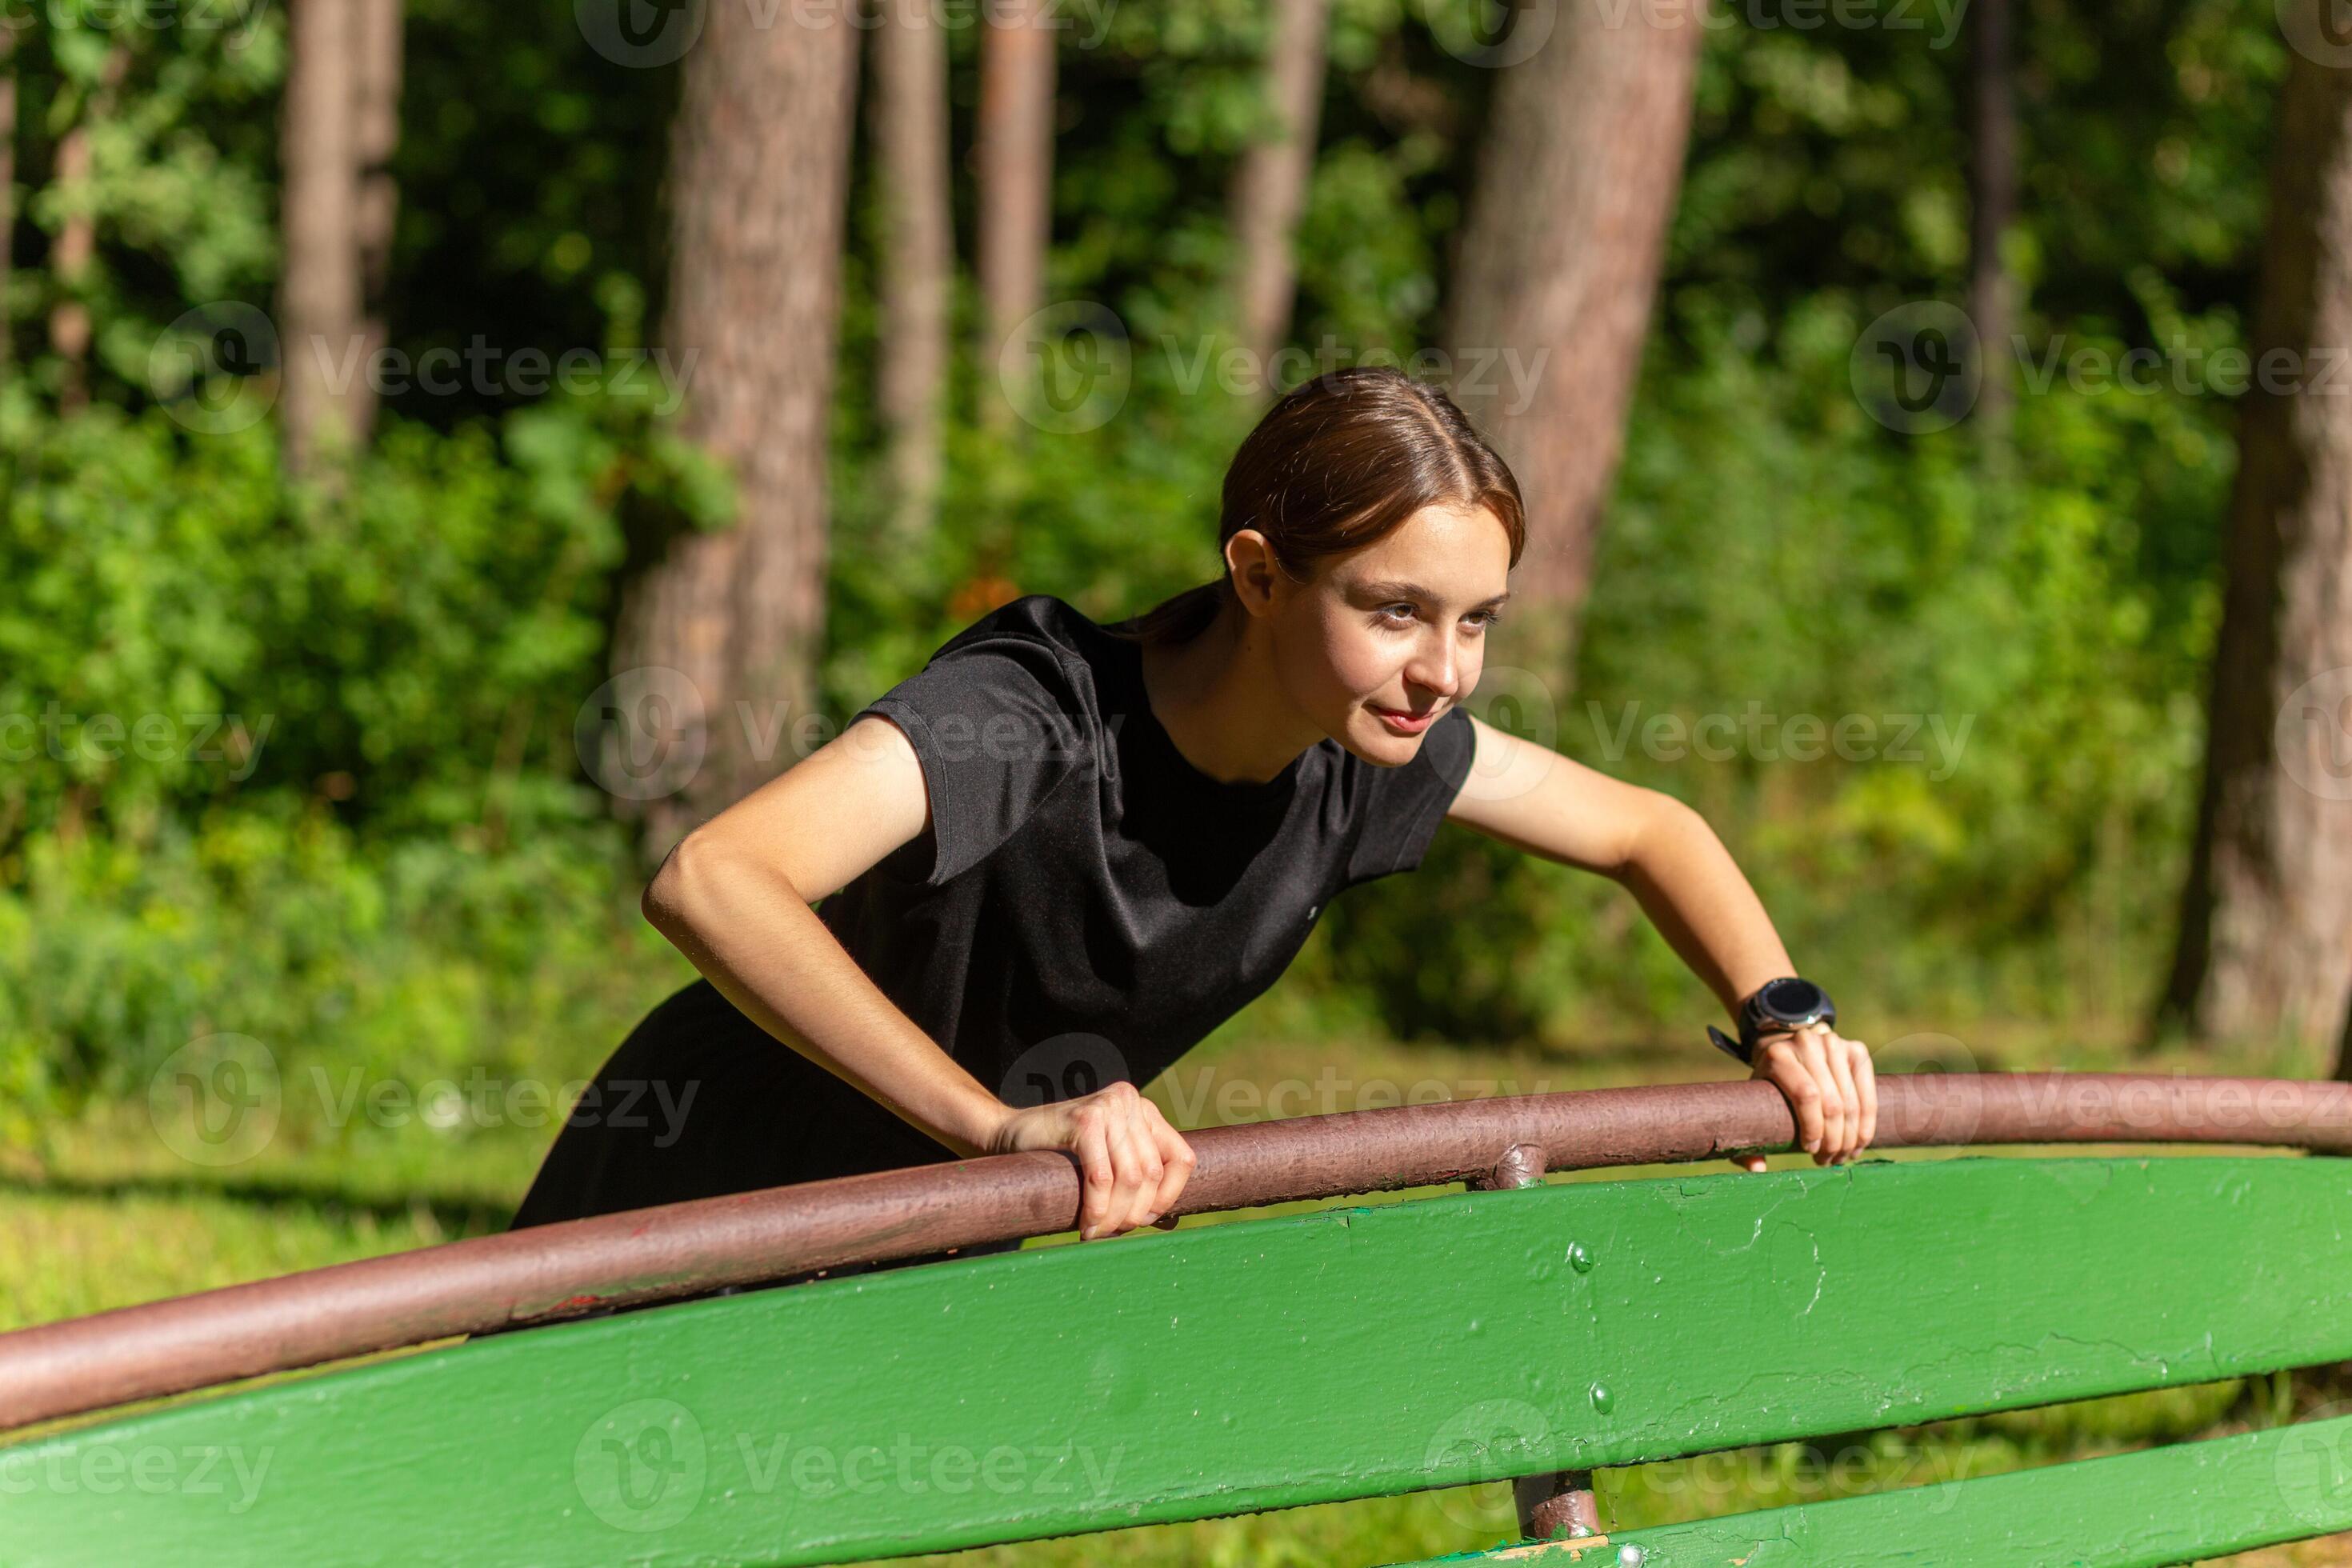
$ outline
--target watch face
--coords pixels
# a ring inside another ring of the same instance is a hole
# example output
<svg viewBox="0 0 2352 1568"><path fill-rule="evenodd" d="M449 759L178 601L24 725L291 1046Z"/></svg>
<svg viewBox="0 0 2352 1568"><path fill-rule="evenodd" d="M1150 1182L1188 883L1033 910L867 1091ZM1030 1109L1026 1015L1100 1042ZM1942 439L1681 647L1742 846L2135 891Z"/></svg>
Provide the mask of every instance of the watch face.
<svg viewBox="0 0 2352 1568"><path fill-rule="evenodd" d="M1763 988L1759 998L1761 1010L1769 1016L1784 1019L1804 1018L1826 1009L1827 998L1819 986L1804 979L1790 977L1773 981Z"/></svg>

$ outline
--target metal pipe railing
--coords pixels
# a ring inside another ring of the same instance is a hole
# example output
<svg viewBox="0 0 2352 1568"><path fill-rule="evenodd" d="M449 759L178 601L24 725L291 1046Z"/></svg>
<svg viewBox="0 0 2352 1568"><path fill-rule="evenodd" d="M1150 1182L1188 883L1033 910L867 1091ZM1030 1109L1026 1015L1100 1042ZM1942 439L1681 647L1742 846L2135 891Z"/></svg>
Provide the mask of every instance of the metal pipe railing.
<svg viewBox="0 0 2352 1568"><path fill-rule="evenodd" d="M1076 1229L1082 1185L1074 1159L1057 1151L977 1158L634 1210L412 1250L0 1334L0 1430L457 1335L509 1330L857 1264L878 1263ZM1797 1132L1788 1101L1770 1082L1749 1080L1549 1093L1360 1110L1188 1132L1199 1163L1175 1213L1200 1213L1487 1178L1513 1145L1528 1145L1551 1172L1694 1161L1793 1149ZM2212 1143L2352 1152L2352 1083L2122 1074L1881 1075L1875 1148L2033 1143Z"/></svg>

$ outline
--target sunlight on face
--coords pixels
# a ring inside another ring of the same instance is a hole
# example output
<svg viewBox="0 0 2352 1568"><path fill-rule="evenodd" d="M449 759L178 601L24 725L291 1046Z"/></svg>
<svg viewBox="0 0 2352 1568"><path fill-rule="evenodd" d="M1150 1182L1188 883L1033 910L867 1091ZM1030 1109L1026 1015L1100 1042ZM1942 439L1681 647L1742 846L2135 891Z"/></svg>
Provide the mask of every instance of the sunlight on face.
<svg viewBox="0 0 2352 1568"><path fill-rule="evenodd" d="M1471 695L1482 670L1486 630L1507 593L1510 540L1490 510L1433 506L1417 512L1383 539L1330 562L1287 600L1276 619L1276 664L1290 698L1349 752L1378 765L1401 765L1415 756L1429 725Z"/></svg>

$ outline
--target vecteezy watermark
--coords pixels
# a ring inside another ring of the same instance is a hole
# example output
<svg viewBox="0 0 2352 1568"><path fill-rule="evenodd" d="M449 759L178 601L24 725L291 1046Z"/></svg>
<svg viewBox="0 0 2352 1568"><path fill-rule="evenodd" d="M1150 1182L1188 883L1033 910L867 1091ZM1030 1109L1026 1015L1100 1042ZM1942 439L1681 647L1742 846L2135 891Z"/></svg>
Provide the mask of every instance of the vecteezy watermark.
<svg viewBox="0 0 2352 1568"><path fill-rule="evenodd" d="M164 1145L194 1165L224 1167L244 1163L260 1152L275 1136L283 1108L282 1088L276 1057L261 1041L241 1033L223 1032L198 1037L171 1053L150 1077L147 1098L151 1124Z"/></svg>
<svg viewBox="0 0 2352 1568"><path fill-rule="evenodd" d="M796 763L839 739L856 747L870 743L871 728L840 721L834 714L782 698L758 704L745 698L718 709L691 677L672 666L636 666L616 672L588 695L574 714L573 739L583 769L600 788L619 798L641 801L669 797L690 786L709 755L715 739L732 739L740 756L768 764L786 751ZM999 690L992 713L939 713L919 725L926 752L942 763L1000 774L1024 768L1051 772L1086 763L1097 744L1116 745L1130 716L1121 711L1104 715L1098 735L1072 714L1041 704L1035 688L1009 685ZM1456 703L1495 728L1533 743L1538 752L1512 751L1475 763L1463 788L1488 800L1513 798L1542 782L1560 723L1549 682L1518 666L1486 665L1475 688L1461 693Z"/></svg>
<svg viewBox="0 0 2352 1568"><path fill-rule="evenodd" d="M2352 665L2324 670L2295 689L2282 704L2273 727L2273 750L2285 772L2304 790L2323 799L2338 802L2352 800Z"/></svg>
<svg viewBox="0 0 2352 1568"><path fill-rule="evenodd" d="M184 313L165 329L151 350L146 376L150 392L182 426L203 435L230 434L248 428L265 417L277 400L281 348L274 322L257 308L241 301L221 301L196 307Z"/></svg>
<svg viewBox="0 0 2352 1568"><path fill-rule="evenodd" d="M1327 1063L1313 1079L1293 1076L1268 1078L1235 1072L1211 1064L1182 1070L1171 1068L1153 1080L1163 1086L1177 1125L1190 1128L1242 1123L1268 1119L1550 1092L1552 1081L1542 1078L1525 1087L1515 1076L1426 1077L1408 1081L1379 1076L1359 1078ZM1028 1107L1080 1098L1117 1080L1134 1081L1127 1056L1116 1044L1097 1033L1074 1031L1058 1034L1028 1047L1002 1073L997 1094L1007 1106Z"/></svg>
<svg viewBox="0 0 2352 1568"><path fill-rule="evenodd" d="M1164 332L1156 346L1166 384L1189 397L1211 384L1228 395L1280 395L1311 378L1345 367L1386 367L1444 388L1454 396L1493 403L1504 414L1517 415L1531 405L1551 351L1548 344L1528 352L1516 346L1425 348L1404 354L1378 344L1352 350L1327 332L1314 349L1294 344L1264 353L1208 332L1188 338ZM1102 427L1122 409L1135 382L1137 347L1120 317L1097 300L1071 300L1044 307L1009 333L998 354L999 388L1018 416L1036 428L1054 434L1081 434Z"/></svg>
<svg viewBox="0 0 2352 1568"><path fill-rule="evenodd" d="M231 1516L244 1515L257 1502L277 1449L273 1444L252 1448L240 1445L179 1445L61 1437L49 1443L0 1448L0 1498L37 1494L109 1498L128 1492L222 1500L221 1508Z"/></svg>
<svg viewBox="0 0 2352 1568"><path fill-rule="evenodd" d="M129 717L112 711L86 714L65 710L52 699L39 713L0 713L0 762L22 764L41 756L55 762L119 762L127 754L144 762L222 764L228 778L241 784L255 772L276 716L263 713L249 721L240 713L149 712Z"/></svg>
<svg viewBox="0 0 2352 1568"><path fill-rule="evenodd" d="M1983 377L1974 321L1956 306L1938 300L1918 300L1899 306L1875 318L1858 338L1848 361L1850 383L1864 408L1886 427L1906 434L1930 433L1948 428L1965 417L1977 403Z"/></svg>
<svg viewBox="0 0 2352 1568"><path fill-rule="evenodd" d="M701 770L717 726L698 684L681 670L649 665L623 670L596 689L575 713L574 745L583 768L601 788L618 797L641 801L666 797L688 787ZM1024 711L1016 693L1009 693L1004 709L982 721L949 713L926 725L926 743L940 762L1001 770L1009 766L1067 767L1088 756L1087 741L1076 720L1066 714L1034 715ZM794 761L806 758L837 738L859 734L854 723L845 728L831 715L813 707L794 715L791 700L776 700L761 708L739 699L726 715L740 731L742 753L760 763L772 761L788 743ZM1115 714L1105 721L1105 730L1115 740L1127 716Z"/></svg>
<svg viewBox="0 0 2352 1568"><path fill-rule="evenodd" d="M2097 1133L2099 1142L2131 1142L2141 1132L2163 1142L2185 1134L2200 1142L2262 1144L2281 1141L2273 1135L2352 1125L2352 1101L2295 1080L2221 1079L2201 1083L2139 1074L2117 1083L2095 1076L2057 1074L2021 1082L2013 1089L2034 1124L2065 1123Z"/></svg>
<svg viewBox="0 0 2352 1568"><path fill-rule="evenodd" d="M1637 1482L1648 1492L1675 1500L1678 1511L1696 1518L1727 1512L1762 1498L1811 1501L1969 1479L1981 1453L1968 1445L1905 1443L1863 1439L1844 1441L1827 1450L1811 1443L1785 1442L1715 1451L1643 1466ZM1957 1491L1947 1488L1922 1492L1925 1511L1932 1515L1946 1512L1958 1500Z"/></svg>
<svg viewBox="0 0 2352 1568"><path fill-rule="evenodd" d="M1419 10L1430 35L1449 55L1474 67L1497 70L1530 58L1557 28L1561 0L1529 0L1515 5L1505 0L1421 0Z"/></svg>
<svg viewBox="0 0 2352 1568"><path fill-rule="evenodd" d="M1935 27L1928 47L1945 48L1957 39L1968 0L1529 0L1516 5L1495 0L1422 0L1418 8L1431 36L1448 55L1475 67L1498 70L1531 58L1567 20L1613 31L1639 25L1657 31L1694 25L1714 31L1744 25L1756 31L1837 29L1920 33ZM1577 17L1570 7L1582 7L1586 15Z"/></svg>
<svg viewBox="0 0 2352 1568"><path fill-rule="evenodd" d="M1228 1072L1210 1064L1182 1072L1171 1069L1160 1078L1179 1125L1193 1128L1348 1111L1549 1093L1555 1085L1547 1078L1524 1085L1515 1076L1426 1077L1408 1081L1378 1076L1359 1079L1327 1064L1312 1079L1294 1076L1268 1079Z"/></svg>
<svg viewBox="0 0 2352 1568"><path fill-rule="evenodd" d="M1008 1106L1027 1108L1075 1099L1097 1091L1115 1080L1132 1081L1125 1054L1107 1037L1086 1031L1071 1031L1054 1036L1026 1048L1002 1074L998 1092L1000 1100Z"/></svg>
<svg viewBox="0 0 2352 1568"><path fill-rule="evenodd" d="M709 750L709 714L698 684L681 671L661 665L626 668L596 688L575 714L574 746L584 769L602 789L617 798L640 801L668 797L688 787L698 775ZM750 704L738 703L749 729Z"/></svg>
<svg viewBox="0 0 2352 1568"><path fill-rule="evenodd" d="M709 1474L709 1450L700 1424L688 1408L670 1399L652 1398L629 1402L606 1412L581 1433L573 1451L574 1488L592 1511L609 1526L634 1533L648 1533L674 1526L689 1517L701 1500Z"/></svg>
<svg viewBox="0 0 2352 1568"><path fill-rule="evenodd" d="M701 1086L701 1079L628 1079L553 1080L494 1076L477 1063L461 1082L445 1076L413 1084L398 1078L371 1077L355 1067L331 1076L324 1067L310 1066L307 1079L316 1110L309 1120L318 1125L344 1128L360 1120L384 1129L417 1124L438 1130L483 1130L509 1125L537 1130L558 1119L568 1127L601 1126L649 1131L654 1148L666 1149L677 1142ZM569 1106L559 1119L554 1108Z"/></svg>
<svg viewBox="0 0 2352 1568"><path fill-rule="evenodd" d="M2274 0L2275 14L2282 34L2292 47L2315 63L2328 68L2352 68L2352 19L2347 16L2339 0Z"/></svg>
<svg viewBox="0 0 2352 1568"><path fill-rule="evenodd" d="M268 8L268 0L0 0L0 32L15 34L43 25L57 32L186 31L235 33L222 47L239 50L250 42L257 26Z"/></svg>
<svg viewBox="0 0 2352 1568"><path fill-rule="evenodd" d="M1123 407L1133 381L1133 355L1125 326L1117 314L1097 301L1078 300L1057 302L1033 313L1008 334L998 353L998 383L1004 396L1021 418L1036 428L1054 434L1081 434L1102 427Z"/></svg>
<svg viewBox="0 0 2352 1568"><path fill-rule="evenodd" d="M1983 1119L1979 1058L1959 1037L1941 1032L1916 1031L1880 1044L1871 1051L1874 1070L1879 1073L1902 1072L1910 1109L1905 1130L1906 1143L1916 1146L1964 1146L1972 1141Z"/></svg>
<svg viewBox="0 0 2352 1568"><path fill-rule="evenodd" d="M866 31L887 24L929 26L948 30L1019 23L1071 35L1064 46L1087 50L1100 46L1108 32L1118 0L574 0L574 20L584 41L600 56L618 66L653 69L676 63L702 40L713 15L725 6L736 7L753 32L764 32L783 25L809 31L844 26Z"/></svg>
<svg viewBox="0 0 2352 1568"><path fill-rule="evenodd" d="M831 1499L842 1496L913 1498L928 1495L1098 1499L1110 1496L1125 1457L1125 1444L1106 1450L1078 1440L972 1447L904 1431L855 1441L816 1440L788 1431L740 1430L713 1437L692 1411L676 1400L656 1397L627 1402L591 1421L573 1447L573 1475L578 1494L598 1518L617 1530L641 1534L667 1530L688 1519L717 1480L729 1498Z"/></svg>
<svg viewBox="0 0 2352 1568"><path fill-rule="evenodd" d="M617 672L590 693L574 714L574 749L588 777L618 799L644 801L673 796L693 784L721 731L738 741L740 754L762 764L787 750L797 762L839 739L853 746L869 743L869 731L784 698L759 705L744 698L716 712L693 678L670 666L638 666ZM924 725L923 742L940 762L1001 773L1015 768L1062 769L1085 763L1095 741L1072 715L1039 708L1034 691L1007 690L999 710L981 719L967 714L940 714ZM1513 799L1543 781L1560 725L1549 682L1530 669L1497 664L1486 666L1475 689L1461 695L1457 703L1490 725L1532 743L1537 750L1510 749L1476 762L1462 788L1480 799ZM1114 712L1102 719L1102 737L1116 745L1129 715Z"/></svg>
<svg viewBox="0 0 2352 1568"><path fill-rule="evenodd" d="M1638 700L1625 702L1612 725L1599 701L1588 701L1587 710L1601 752L1612 763L1621 762L1633 745L1637 722L1642 753L1654 761L1675 762L1692 754L1714 763L1746 757L1760 761L1815 762L1832 753L1847 762L1929 763L1927 777L1939 783L1956 773L1975 714L1959 715L1956 725L1943 713L1843 714L1832 719L1811 713L1780 714L1764 710L1761 700L1750 699L1743 713L1710 712L1690 720L1676 712L1655 713L1643 722ZM1918 748L1923 730L1934 741L1933 756Z"/></svg>
<svg viewBox="0 0 2352 1568"><path fill-rule="evenodd" d="M696 347L677 354L659 347L611 359L582 347L553 355L540 348L502 349L478 332L462 351L443 344L414 354L392 346L368 350L362 338L349 338L340 344L313 335L297 351L310 353L326 388L339 396L349 392L359 374L378 395L404 395L413 391L443 397L468 390L482 396L540 396L555 387L576 396L600 391L605 395L648 402L658 416L672 415L682 404L701 352Z"/></svg>
<svg viewBox="0 0 2352 1568"><path fill-rule="evenodd" d="M2305 352L2276 346L2256 355L2235 346L2207 349L2175 332L2165 346L2141 345L2118 353L2105 344L2069 344L2067 334L2059 331L2038 352L2019 333L2010 342L2025 390L2045 395L2062 375L2069 390L2081 395L2116 391L2148 396L2168 385L2182 395L2237 396L2252 389L2276 395L2352 395L2352 358L2342 348L2324 348Z"/></svg>
<svg viewBox="0 0 2352 1568"><path fill-rule="evenodd" d="M615 64L635 68L655 68L677 63L699 40L707 23L710 0L574 0L574 20L584 41L599 55Z"/></svg>
<svg viewBox="0 0 2352 1568"><path fill-rule="evenodd" d="M477 1063L460 1079L441 1076L417 1082L348 1068L337 1073L313 1063L291 1083L310 1098L289 1103L289 1082L273 1050L251 1036L224 1031L199 1037L172 1053L150 1076L147 1097L151 1124L164 1145L194 1164L222 1168L249 1161L268 1147L290 1111L305 1125L341 1130L359 1122L387 1130L419 1125L441 1131L514 1126L537 1130L556 1120L570 1127L601 1126L647 1132L654 1148L668 1149L681 1138L702 1080L619 1079L555 1080L495 1076Z"/></svg>
<svg viewBox="0 0 2352 1568"><path fill-rule="evenodd" d="M1345 366L1393 368L1414 379L1444 386L1454 396L1491 402L1499 412L1516 416L1529 407L1551 351L1546 344L1527 354L1515 346L1418 350L1406 356L1378 345L1349 353L1334 334L1326 333L1314 352L1293 344L1265 354L1237 346L1218 347L1216 341L1202 335L1188 347L1173 334L1162 334L1160 344L1171 385L1191 396L1213 374L1219 389L1234 395L1284 393L1310 378Z"/></svg>
<svg viewBox="0 0 2352 1568"><path fill-rule="evenodd" d="M1850 383L1859 403L1879 423L1904 434L1927 434L1949 428L1963 420L1979 402L1986 374L1998 367L2022 394L2043 395L2061 384L2074 395L2126 394L2147 397L2168 388L2181 396L2237 396L2254 390L2274 396L2330 396L2352 394L2352 350L2324 345L2303 349L2276 346L2256 353L2233 345L2208 346L2177 331L2166 342L2120 349L2105 343L2074 342L2064 332L2054 333L2038 348L2022 333L2011 333L2004 345L1983 342L1974 321L1958 306L1940 300L1916 300L1885 311L1859 334L1849 359Z"/></svg>
<svg viewBox="0 0 2352 1568"><path fill-rule="evenodd" d="M2258 1145L2301 1142L2311 1130L2352 1125L2352 1098L2325 1093L2325 1087L2291 1080L2200 1079L2185 1075L2136 1074L2120 1079L2096 1074L1986 1074L1978 1055L1958 1036L1920 1030L1876 1044L1871 1053L1883 1085L1898 1074L1908 1103L1903 1127L1906 1146L1962 1146L1974 1141L1990 1102L2017 1111L2031 1127L2073 1127L2079 1141L2123 1143L2179 1141Z"/></svg>
<svg viewBox="0 0 2352 1568"><path fill-rule="evenodd" d="M2273 1450L2272 1477L2279 1499L2298 1520L2330 1530L2341 1523L2352 1500L2352 1402L2337 1400L2325 1403L2284 1431Z"/></svg>
<svg viewBox="0 0 2352 1568"><path fill-rule="evenodd" d="M244 301L219 301L185 311L160 334L149 353L148 389L176 422L197 435L227 434L248 428L267 416L281 394L284 372L297 362L314 373L329 393L341 397L362 383L379 397L421 395L536 397L556 389L577 397L593 394L646 403L663 417L681 406L700 356L699 349L642 351L612 358L583 347L555 353L533 346L509 351L476 333L463 349L443 344L415 353L351 334L339 341L314 333L289 340L265 312Z"/></svg>
<svg viewBox="0 0 2352 1568"><path fill-rule="evenodd" d="M1636 19L1656 28L1691 22L1715 31L1742 25L1760 33L1782 29L1808 33L1826 27L1843 31L1923 32L1936 28L1927 46L1936 49L1947 48L1957 39L1969 0L1581 0L1598 8L1605 26L1619 29Z"/></svg>
<svg viewBox="0 0 2352 1568"><path fill-rule="evenodd" d="M1549 1449L1554 1424L1543 1410L1526 1401L1510 1397L1475 1402L1454 1410L1433 1431L1424 1449L1423 1473L1448 1476L1447 1489L1434 1493L1438 1508L1449 1521L1465 1530L1480 1530L1514 1518L1514 1481L1554 1468Z"/></svg>

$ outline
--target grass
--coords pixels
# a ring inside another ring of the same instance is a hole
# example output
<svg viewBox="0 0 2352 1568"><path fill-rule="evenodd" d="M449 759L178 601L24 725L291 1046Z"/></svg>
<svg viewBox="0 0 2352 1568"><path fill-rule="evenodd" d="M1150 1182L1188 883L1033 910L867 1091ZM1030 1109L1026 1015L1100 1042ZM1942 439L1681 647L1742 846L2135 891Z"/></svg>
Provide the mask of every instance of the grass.
<svg viewBox="0 0 2352 1568"><path fill-rule="evenodd" d="M42 1159L0 1148L0 1330L501 1230L552 1133L512 1126L436 1129L422 1119L332 1140L292 1125L232 1168L195 1165L173 1152L142 1105L109 1105L49 1133ZM2198 1385L1601 1471L1597 1483L1604 1521L1622 1529L2010 1470L2285 1420L2344 1391L2308 1374ZM1381 1042L1301 1045L1240 1027L1223 1032L1150 1089L1180 1126L1433 1099L1719 1078L1735 1069L1688 1044L1630 1040L1565 1055ZM918 1559L967 1568L1120 1563L1239 1568L1388 1563L1482 1547L1517 1534L1507 1481ZM1967 1047L1978 1065L2315 1076L2317 1063L2173 1048L2153 1058L2129 1058L2119 1043L2022 1028L1974 1032ZM2352 1564L2352 1533L2226 1560L2253 1568ZM1901 1035L1877 1049L1889 1071L1906 1065ZM1620 1179L1656 1171L1566 1173L1556 1180Z"/></svg>

